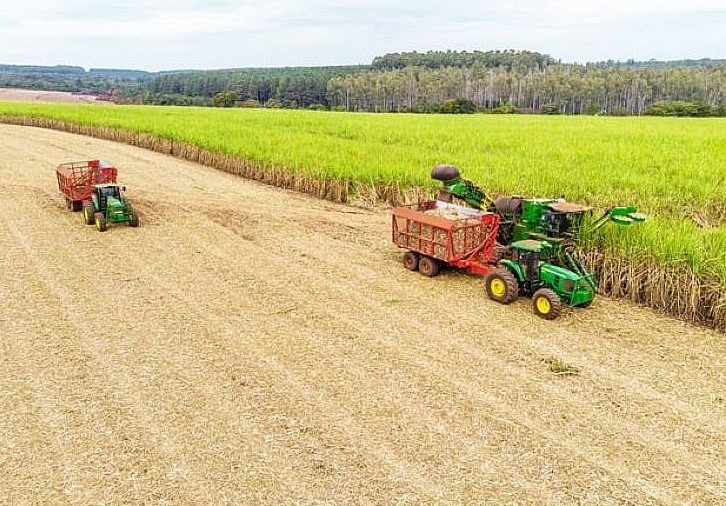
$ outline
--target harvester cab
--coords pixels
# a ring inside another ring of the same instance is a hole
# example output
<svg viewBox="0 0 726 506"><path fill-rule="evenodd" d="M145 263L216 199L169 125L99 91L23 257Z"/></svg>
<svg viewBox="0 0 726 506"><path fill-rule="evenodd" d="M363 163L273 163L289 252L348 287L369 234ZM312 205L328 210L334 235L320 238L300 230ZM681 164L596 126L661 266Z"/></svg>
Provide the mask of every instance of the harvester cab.
<svg viewBox="0 0 726 506"><path fill-rule="evenodd" d="M113 183L95 185L91 199L83 203L83 214L85 223L89 225L95 224L97 229L102 232L106 230L109 223L121 223L125 222L134 227L139 226L139 219L131 204L124 195L125 188Z"/></svg>
<svg viewBox="0 0 726 506"><path fill-rule="evenodd" d="M485 280L486 291L490 298L506 304L513 301L520 294L531 297L534 311L538 316L547 319L554 319L558 317L564 304L574 307L588 307L592 302L596 292L594 274L581 271L576 271L551 263L555 253L553 245L546 241L529 239L517 241L511 244L512 258L500 260L498 267L492 270Z"/></svg>

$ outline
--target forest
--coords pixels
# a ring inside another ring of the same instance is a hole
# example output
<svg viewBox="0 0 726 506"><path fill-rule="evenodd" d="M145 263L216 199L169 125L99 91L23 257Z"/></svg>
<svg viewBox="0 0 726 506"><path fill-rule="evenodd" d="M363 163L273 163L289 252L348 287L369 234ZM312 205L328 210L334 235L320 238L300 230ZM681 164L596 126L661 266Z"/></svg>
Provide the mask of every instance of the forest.
<svg viewBox="0 0 726 506"><path fill-rule="evenodd" d="M567 63L537 52L508 50L484 51L449 51L391 53L374 58L370 65L315 67L251 68L152 72L118 69L91 69L69 66L52 67L0 65L0 86L91 93L118 103L239 107L301 108L363 112L462 113L486 112L495 113L726 116L726 60L646 61Z"/></svg>

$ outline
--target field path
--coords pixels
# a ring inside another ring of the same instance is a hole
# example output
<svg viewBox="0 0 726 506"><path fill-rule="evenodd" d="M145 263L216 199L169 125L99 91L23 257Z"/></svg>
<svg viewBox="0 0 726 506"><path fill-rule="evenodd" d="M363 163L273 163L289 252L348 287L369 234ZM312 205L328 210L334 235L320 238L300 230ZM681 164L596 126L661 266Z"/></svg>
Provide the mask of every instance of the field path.
<svg viewBox="0 0 726 506"><path fill-rule="evenodd" d="M588 310L568 311L554 323L535 318L526 299L505 308L486 299L480 278L448 270L433 280L402 269L401 252L390 244L390 211L339 205L258 184L188 162L120 144L34 128L0 125L0 435L0 504L364 504L703 505L726 504L726 338L623 302L599 298ZM112 226L102 235L65 208L54 179L56 163L95 158L106 160L119 167L119 180L141 212L141 227ZM578 375L556 375L547 366L555 358L580 369Z"/></svg>

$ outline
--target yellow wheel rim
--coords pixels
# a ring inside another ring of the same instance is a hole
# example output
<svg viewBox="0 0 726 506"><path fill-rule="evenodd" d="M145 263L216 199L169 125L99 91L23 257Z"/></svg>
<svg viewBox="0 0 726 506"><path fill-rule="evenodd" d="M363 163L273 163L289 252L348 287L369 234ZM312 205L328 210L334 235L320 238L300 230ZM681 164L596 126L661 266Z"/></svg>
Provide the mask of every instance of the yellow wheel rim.
<svg viewBox="0 0 726 506"><path fill-rule="evenodd" d="M490 283L490 289L492 294L496 297L503 297L506 293L506 285L504 281L499 278L493 278Z"/></svg>
<svg viewBox="0 0 726 506"><path fill-rule="evenodd" d="M542 314L548 314L551 310L551 305L549 300L545 297L539 297L536 302L536 304L538 311Z"/></svg>

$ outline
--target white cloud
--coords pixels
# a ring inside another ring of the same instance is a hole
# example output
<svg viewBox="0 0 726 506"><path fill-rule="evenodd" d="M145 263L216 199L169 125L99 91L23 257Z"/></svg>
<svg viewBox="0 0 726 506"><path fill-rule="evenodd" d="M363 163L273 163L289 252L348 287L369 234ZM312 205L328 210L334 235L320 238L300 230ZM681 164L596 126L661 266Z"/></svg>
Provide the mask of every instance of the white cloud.
<svg viewBox="0 0 726 506"><path fill-rule="evenodd" d="M546 53L566 61L594 61L606 59L627 59L726 58L719 36L726 28L726 7L716 0L693 0L687 3L666 0L611 0L605 4L575 0L484 0L476 3L469 0L430 1L374 0L272 0L267 2L223 0L121 0L108 4L94 0L28 0L3 6L0 21L0 38L14 42L3 46L0 63L81 65L87 67L119 67L158 70L174 68L205 68L368 63L375 56L389 52L448 49L464 50L525 49Z"/></svg>

